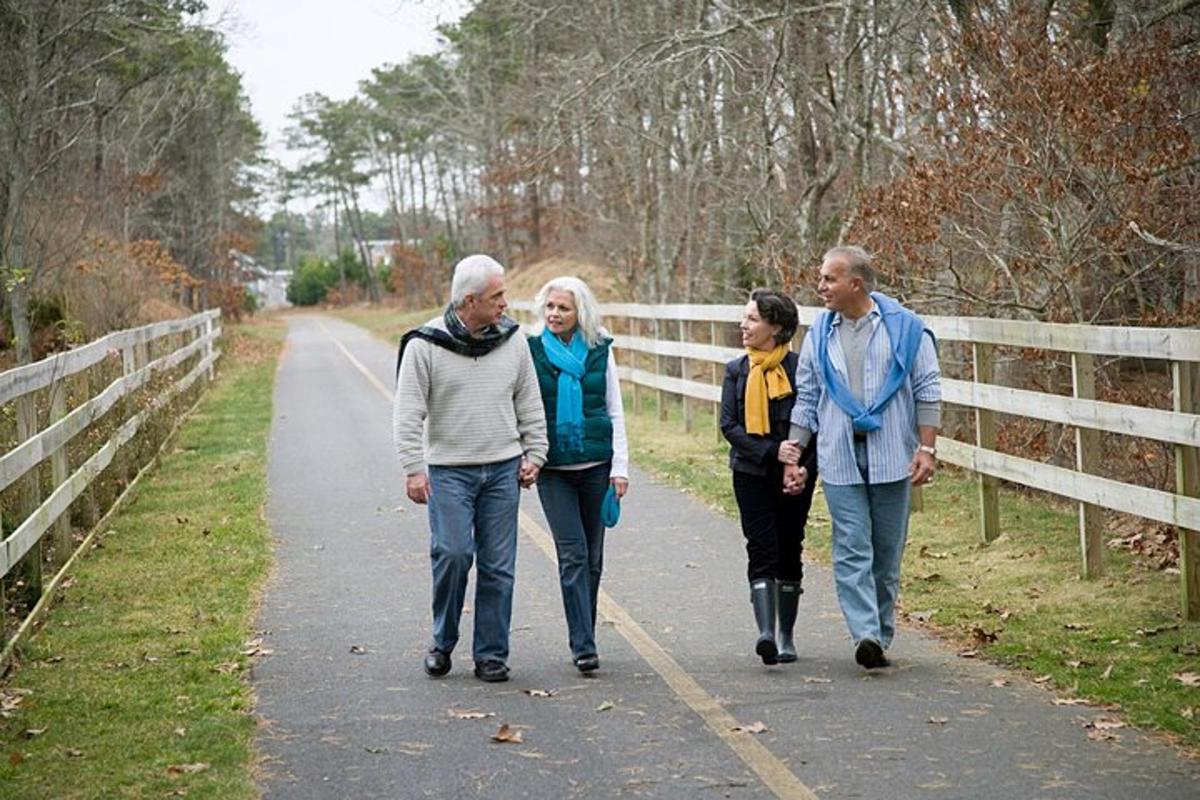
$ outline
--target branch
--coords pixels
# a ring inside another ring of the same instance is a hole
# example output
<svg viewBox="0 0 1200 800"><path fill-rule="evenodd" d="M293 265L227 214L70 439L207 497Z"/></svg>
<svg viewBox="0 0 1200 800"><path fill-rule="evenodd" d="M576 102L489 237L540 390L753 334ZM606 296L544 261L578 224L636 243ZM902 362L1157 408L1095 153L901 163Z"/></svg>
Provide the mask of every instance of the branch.
<svg viewBox="0 0 1200 800"><path fill-rule="evenodd" d="M1140 20L1140 25L1143 29L1151 27L1176 14L1180 13L1200 4L1200 0L1175 0L1159 10L1146 20Z"/></svg>
<svg viewBox="0 0 1200 800"><path fill-rule="evenodd" d="M1200 253L1200 246L1175 242L1161 238L1147 232L1143 231L1136 221L1131 220L1127 226L1133 233L1149 244L1156 246L1163 247L1177 252L1190 253Z"/></svg>

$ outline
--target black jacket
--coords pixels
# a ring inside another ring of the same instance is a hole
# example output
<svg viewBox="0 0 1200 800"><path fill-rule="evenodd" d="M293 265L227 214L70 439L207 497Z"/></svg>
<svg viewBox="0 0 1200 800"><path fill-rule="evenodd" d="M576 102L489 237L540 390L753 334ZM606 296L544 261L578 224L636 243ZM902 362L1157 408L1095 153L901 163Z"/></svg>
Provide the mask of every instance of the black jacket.
<svg viewBox="0 0 1200 800"><path fill-rule="evenodd" d="M778 457L779 443L787 439L790 429L790 418L795 400L795 393L782 398L769 400L770 435L750 435L745 429L745 390L750 368L748 355L727 362L722 389L720 425L722 433L731 445L729 463L731 470L762 476L773 473L780 468ZM801 463L813 477L816 473L816 439L814 435L801 457ZM789 382L793 384L798 358L796 353L788 352L781 365L787 374Z"/></svg>

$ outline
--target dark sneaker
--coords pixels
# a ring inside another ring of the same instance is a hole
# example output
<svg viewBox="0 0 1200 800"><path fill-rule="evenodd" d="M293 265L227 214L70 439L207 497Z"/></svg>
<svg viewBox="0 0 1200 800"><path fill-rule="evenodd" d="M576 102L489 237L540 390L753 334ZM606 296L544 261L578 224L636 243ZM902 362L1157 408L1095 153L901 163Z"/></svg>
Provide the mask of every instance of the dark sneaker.
<svg viewBox="0 0 1200 800"><path fill-rule="evenodd" d="M441 677L447 674L451 668L451 661L450 654L442 651L436 648L431 648L425 657L423 666L427 675L431 677Z"/></svg>
<svg viewBox="0 0 1200 800"><path fill-rule="evenodd" d="M509 680L509 669L505 664L499 661L489 660L488 661L476 662L474 670L475 675L479 680L490 683L495 682L503 682Z"/></svg>
<svg viewBox="0 0 1200 800"><path fill-rule="evenodd" d="M587 655L578 657L574 660L574 664L580 673L587 673L597 670L599 666L599 659L597 655Z"/></svg>
<svg viewBox="0 0 1200 800"><path fill-rule="evenodd" d="M869 670L882 668L890 666L890 662L886 657L880 643L872 639L864 639L857 644L855 652L855 659L858 664Z"/></svg>

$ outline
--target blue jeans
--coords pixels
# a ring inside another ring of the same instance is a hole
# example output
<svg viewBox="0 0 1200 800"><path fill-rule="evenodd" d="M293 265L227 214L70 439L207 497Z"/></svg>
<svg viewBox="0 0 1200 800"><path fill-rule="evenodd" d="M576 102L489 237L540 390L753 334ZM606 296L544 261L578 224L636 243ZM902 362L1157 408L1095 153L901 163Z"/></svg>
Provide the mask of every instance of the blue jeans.
<svg viewBox="0 0 1200 800"><path fill-rule="evenodd" d="M517 538L519 495L518 471L520 456L505 461L479 465L429 466L428 471L432 492L428 507L431 532L433 646L446 653L452 652L459 639L459 626L470 567L476 562L473 655L476 662L492 660L506 663L508 656Z"/></svg>
<svg viewBox="0 0 1200 800"><path fill-rule="evenodd" d="M541 503L555 541L562 597L569 635L569 644L573 658L596 655L595 628L598 595L602 573L605 530L601 521L601 506L609 484L610 464L606 463L581 470L544 469L539 473L538 490Z"/></svg>
<svg viewBox="0 0 1200 800"><path fill-rule="evenodd" d="M895 606L898 595L901 561L907 536L911 483L906 479L883 484L823 485L832 522L834 575L838 597L848 629L854 641L874 639L887 649L895 635ZM859 469L865 481L869 474L866 443L855 443L855 451Z"/></svg>

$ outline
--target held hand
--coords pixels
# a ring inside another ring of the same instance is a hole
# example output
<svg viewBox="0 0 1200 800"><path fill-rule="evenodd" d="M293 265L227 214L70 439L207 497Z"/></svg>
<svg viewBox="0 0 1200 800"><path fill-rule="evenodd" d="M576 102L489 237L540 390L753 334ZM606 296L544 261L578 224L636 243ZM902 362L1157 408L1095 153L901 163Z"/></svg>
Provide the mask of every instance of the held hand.
<svg viewBox="0 0 1200 800"><path fill-rule="evenodd" d="M406 493L410 500L417 504L426 504L431 496L432 491L427 474L423 472L408 475L406 479Z"/></svg>
<svg viewBox="0 0 1200 800"><path fill-rule="evenodd" d="M935 457L923 451L918 451L914 456L910 468L911 481L913 486L923 486L932 482L936 467Z"/></svg>
<svg viewBox="0 0 1200 800"><path fill-rule="evenodd" d="M798 442L794 440L786 440L780 443L777 456L778 461L784 464L793 465L798 464L801 454Z"/></svg>
<svg viewBox="0 0 1200 800"><path fill-rule="evenodd" d="M536 483L540 470L540 468L526 459L522 459L517 477L522 488L529 489Z"/></svg>
<svg viewBox="0 0 1200 800"><path fill-rule="evenodd" d="M618 499L623 498L628 489L629 482L627 478L615 476L610 478L610 482Z"/></svg>
<svg viewBox="0 0 1200 800"><path fill-rule="evenodd" d="M785 494L794 495L801 493L804 489L806 485L808 476L806 468L791 464L784 466L783 485L782 489Z"/></svg>

